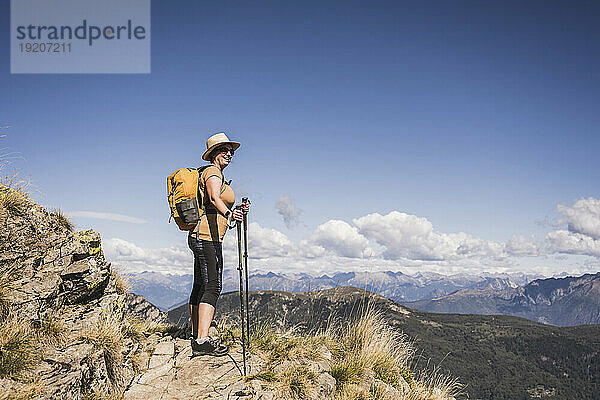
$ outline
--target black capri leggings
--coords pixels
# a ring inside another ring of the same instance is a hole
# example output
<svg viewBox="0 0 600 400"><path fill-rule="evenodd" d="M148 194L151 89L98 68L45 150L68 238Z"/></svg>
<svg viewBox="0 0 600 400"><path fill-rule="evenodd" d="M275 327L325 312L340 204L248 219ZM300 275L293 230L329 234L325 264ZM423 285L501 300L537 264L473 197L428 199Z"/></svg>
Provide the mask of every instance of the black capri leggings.
<svg viewBox="0 0 600 400"><path fill-rule="evenodd" d="M222 242L200 240L196 239L193 235L188 235L188 244L194 255L194 279L189 304L198 305L200 302L210 304L215 307L218 298L222 289L222 275L223 267Z"/></svg>

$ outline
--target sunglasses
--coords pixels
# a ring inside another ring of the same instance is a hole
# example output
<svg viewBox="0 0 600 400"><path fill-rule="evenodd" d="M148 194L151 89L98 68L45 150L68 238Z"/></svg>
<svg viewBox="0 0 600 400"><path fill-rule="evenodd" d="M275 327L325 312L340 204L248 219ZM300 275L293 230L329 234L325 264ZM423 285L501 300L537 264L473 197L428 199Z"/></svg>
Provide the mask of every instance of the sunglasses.
<svg viewBox="0 0 600 400"><path fill-rule="evenodd" d="M231 155L234 155L235 151L233 148L227 147L225 147L218 150L222 153L229 153L230 151Z"/></svg>

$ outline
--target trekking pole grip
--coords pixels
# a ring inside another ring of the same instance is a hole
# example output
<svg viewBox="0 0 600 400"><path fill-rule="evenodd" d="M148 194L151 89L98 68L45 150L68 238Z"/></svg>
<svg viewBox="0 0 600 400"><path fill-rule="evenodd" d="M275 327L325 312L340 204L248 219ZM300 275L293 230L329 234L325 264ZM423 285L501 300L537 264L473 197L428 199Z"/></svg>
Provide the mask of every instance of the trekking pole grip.
<svg viewBox="0 0 600 400"><path fill-rule="evenodd" d="M234 207L235 210L239 210L243 211L242 205L240 204L239 204ZM238 221L234 219L232 220L235 221L235 225L238 226L239 226L243 223L240 221Z"/></svg>
<svg viewBox="0 0 600 400"><path fill-rule="evenodd" d="M241 203L242 206L246 204L251 204L251 202L250 202L248 197L243 197ZM242 211L245 213L243 214L247 214L247 210L246 212L242 207Z"/></svg>

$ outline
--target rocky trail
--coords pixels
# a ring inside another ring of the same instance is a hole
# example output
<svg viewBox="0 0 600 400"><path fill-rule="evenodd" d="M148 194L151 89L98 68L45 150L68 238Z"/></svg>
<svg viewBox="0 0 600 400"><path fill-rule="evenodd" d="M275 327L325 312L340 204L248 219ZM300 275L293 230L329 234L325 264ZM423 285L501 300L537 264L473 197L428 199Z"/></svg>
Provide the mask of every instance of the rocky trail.
<svg viewBox="0 0 600 400"><path fill-rule="evenodd" d="M259 396L254 396L260 388L259 381L254 381L256 388L249 384L244 383L240 371L242 367L242 356L239 346L232 349L229 356L218 357L206 356L198 356L192 357L189 340L164 338L158 342L148 362L148 369L133 380L131 386L124 392L124 397L129 400L162 399L166 400L185 399L273 399L272 394L263 393ZM251 357L247 366L251 372L256 370L256 364L251 363L257 358Z"/></svg>

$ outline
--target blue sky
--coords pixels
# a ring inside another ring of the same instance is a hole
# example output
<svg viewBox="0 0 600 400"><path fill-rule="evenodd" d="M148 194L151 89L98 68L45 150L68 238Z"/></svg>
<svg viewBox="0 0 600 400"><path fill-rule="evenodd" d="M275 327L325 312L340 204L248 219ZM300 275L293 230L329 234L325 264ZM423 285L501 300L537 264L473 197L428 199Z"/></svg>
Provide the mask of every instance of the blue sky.
<svg viewBox="0 0 600 400"><path fill-rule="evenodd" d="M263 269L317 272L333 269L380 269L454 271L532 271L544 274L600 270L599 148L600 64L600 6L595 2L482 2L478 1L370 2L243 2L152 1L152 72L148 75L11 75L9 56L9 1L1 1L0 126L10 126L1 145L20 155L11 166L34 184L33 197L48 208L58 207L68 213L83 211L126 215L146 222L134 223L72 216L79 229L93 227L101 232L116 262L169 271L169 254L181 260L172 269L181 272L186 263L185 235L168 222L164 179L175 168L199 165L208 135L222 130L243 144L225 173L238 193L253 200L251 220L255 222L256 264ZM445 236L462 232L485 246L505 245L516 234L539 246L528 252L498 250L458 257L464 238ZM409 231L420 222L390 212L426 219L433 228L420 243L411 242ZM300 210L299 218L288 228L275 205L282 196L288 196L288 210ZM442 260L416 252L417 247L426 246ZM343 248L349 242L363 250L358 254ZM380 232L407 239L388 242ZM566 232L557 245L551 232ZM387 218L360 220L376 213Z"/></svg>

